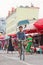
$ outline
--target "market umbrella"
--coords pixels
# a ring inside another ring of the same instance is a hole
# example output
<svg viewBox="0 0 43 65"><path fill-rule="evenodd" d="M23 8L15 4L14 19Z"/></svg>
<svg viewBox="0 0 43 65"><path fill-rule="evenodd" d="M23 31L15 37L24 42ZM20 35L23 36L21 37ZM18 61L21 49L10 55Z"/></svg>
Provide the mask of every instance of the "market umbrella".
<svg viewBox="0 0 43 65"><path fill-rule="evenodd" d="M29 33L36 33L37 31L36 26L35 28L34 23L32 23L28 25L24 30L24 31L26 34Z"/></svg>
<svg viewBox="0 0 43 65"><path fill-rule="evenodd" d="M37 20L34 24L35 27L39 30L43 30L43 19L38 19L40 20Z"/></svg>
<svg viewBox="0 0 43 65"><path fill-rule="evenodd" d="M29 23L31 24L28 24L26 28L23 29L27 30L25 29L31 30L35 30L36 28L34 25L34 23Z"/></svg>
<svg viewBox="0 0 43 65"><path fill-rule="evenodd" d="M0 40L4 40L5 37L2 35L1 37L0 35Z"/></svg>
<svg viewBox="0 0 43 65"><path fill-rule="evenodd" d="M7 35L13 37L11 38L16 38L18 36L15 34L9 34Z"/></svg>
<svg viewBox="0 0 43 65"><path fill-rule="evenodd" d="M17 26L19 26L29 24L29 21L27 20L22 20L18 22Z"/></svg>

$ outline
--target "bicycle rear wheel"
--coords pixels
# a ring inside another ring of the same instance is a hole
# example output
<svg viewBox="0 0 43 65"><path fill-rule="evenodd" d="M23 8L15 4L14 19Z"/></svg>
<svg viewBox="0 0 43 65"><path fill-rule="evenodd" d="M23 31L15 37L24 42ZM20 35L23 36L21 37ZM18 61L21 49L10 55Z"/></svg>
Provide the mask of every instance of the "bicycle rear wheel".
<svg viewBox="0 0 43 65"><path fill-rule="evenodd" d="M20 56L20 60L23 60L24 62L25 58L25 52L23 44L22 46Z"/></svg>

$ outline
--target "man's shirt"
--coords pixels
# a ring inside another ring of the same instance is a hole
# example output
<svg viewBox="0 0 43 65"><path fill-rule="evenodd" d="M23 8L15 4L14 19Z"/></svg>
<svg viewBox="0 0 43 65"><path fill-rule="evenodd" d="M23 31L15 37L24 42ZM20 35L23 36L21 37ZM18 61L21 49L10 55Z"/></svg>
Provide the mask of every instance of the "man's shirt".
<svg viewBox="0 0 43 65"><path fill-rule="evenodd" d="M17 36L19 40L24 40L25 38L25 33L23 32L19 32L18 31Z"/></svg>

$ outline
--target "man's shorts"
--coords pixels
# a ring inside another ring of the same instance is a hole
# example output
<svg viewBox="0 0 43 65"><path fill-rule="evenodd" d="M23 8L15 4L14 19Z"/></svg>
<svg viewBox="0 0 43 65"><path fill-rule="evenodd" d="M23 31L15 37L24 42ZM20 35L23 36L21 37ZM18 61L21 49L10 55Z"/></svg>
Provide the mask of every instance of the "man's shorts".
<svg viewBox="0 0 43 65"><path fill-rule="evenodd" d="M18 49L22 49L22 42L20 42L22 41L18 42ZM24 47L25 50L25 45L23 45Z"/></svg>
<svg viewBox="0 0 43 65"><path fill-rule="evenodd" d="M18 49L21 49L22 45L21 42L22 41L18 42Z"/></svg>

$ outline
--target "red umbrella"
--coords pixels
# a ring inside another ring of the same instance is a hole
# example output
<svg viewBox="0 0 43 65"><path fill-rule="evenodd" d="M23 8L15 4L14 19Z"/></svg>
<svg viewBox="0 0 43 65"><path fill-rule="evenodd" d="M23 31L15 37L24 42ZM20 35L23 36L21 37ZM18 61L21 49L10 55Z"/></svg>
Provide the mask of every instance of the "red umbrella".
<svg viewBox="0 0 43 65"><path fill-rule="evenodd" d="M38 20L34 23L35 27L39 30L43 30L43 19L40 19Z"/></svg>
<svg viewBox="0 0 43 65"><path fill-rule="evenodd" d="M0 36L0 39L4 39L4 36Z"/></svg>
<svg viewBox="0 0 43 65"><path fill-rule="evenodd" d="M32 23L28 25L24 30L24 31L26 34L31 33L37 33L37 30L35 26L34 27L34 23Z"/></svg>
<svg viewBox="0 0 43 65"><path fill-rule="evenodd" d="M4 40L5 37L4 36L0 36L0 40Z"/></svg>
<svg viewBox="0 0 43 65"><path fill-rule="evenodd" d="M28 30L24 30L25 34L33 33L37 33L37 30L33 29L35 30L31 30L27 29Z"/></svg>
<svg viewBox="0 0 43 65"><path fill-rule="evenodd" d="M11 36L15 38L16 37L18 36L15 34L8 34L8 36Z"/></svg>

